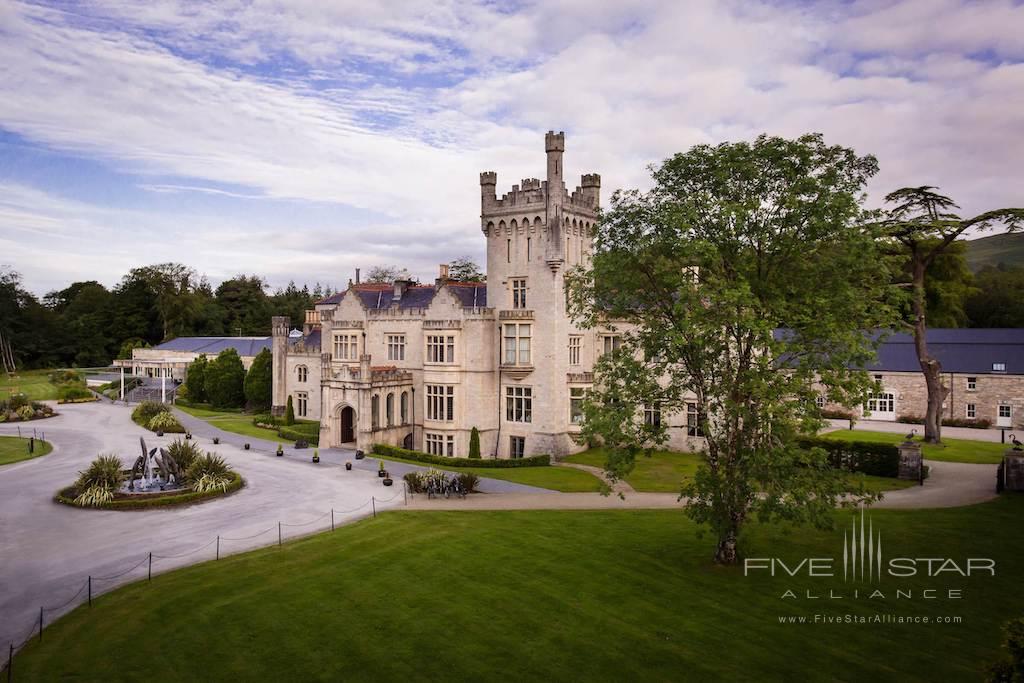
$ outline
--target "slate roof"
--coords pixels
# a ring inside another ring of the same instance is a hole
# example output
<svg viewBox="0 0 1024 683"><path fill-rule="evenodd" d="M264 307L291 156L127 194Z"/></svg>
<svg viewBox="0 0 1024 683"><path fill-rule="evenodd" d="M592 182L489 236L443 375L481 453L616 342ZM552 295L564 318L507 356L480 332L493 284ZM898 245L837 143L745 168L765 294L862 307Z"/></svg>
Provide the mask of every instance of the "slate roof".
<svg viewBox="0 0 1024 683"><path fill-rule="evenodd" d="M927 341L929 352L941 362L943 372L984 375L991 374L1024 375L1024 328L992 329L974 329L934 328L927 331ZM917 358L913 337L905 333L892 333L887 336L877 351L877 361L864 369L871 371L888 372L920 372L920 367ZM776 330L776 339L786 334L786 330ZM994 364L1003 364L1005 370L994 370ZM875 330L872 334L876 337L881 333Z"/></svg>
<svg viewBox="0 0 1024 683"><path fill-rule="evenodd" d="M394 297L393 284L378 283L355 285L351 288L366 308L377 310L390 308ZM486 307L486 283L447 282L445 286L449 288L464 307ZM429 307L438 289L433 285L414 285L407 288L399 303L401 309ZM341 292L316 302L317 305L340 303L346 292Z"/></svg>
<svg viewBox="0 0 1024 683"><path fill-rule="evenodd" d="M215 356L223 350L229 348L234 348L240 356L253 357L265 348L270 349L272 345L271 337L179 337L156 346L155 349L162 350L183 352L204 353L210 356Z"/></svg>
<svg viewBox="0 0 1024 683"><path fill-rule="evenodd" d="M303 342L307 349L312 348L321 348L321 328L318 326L312 329L309 334L304 337L291 340L293 346L299 342Z"/></svg>

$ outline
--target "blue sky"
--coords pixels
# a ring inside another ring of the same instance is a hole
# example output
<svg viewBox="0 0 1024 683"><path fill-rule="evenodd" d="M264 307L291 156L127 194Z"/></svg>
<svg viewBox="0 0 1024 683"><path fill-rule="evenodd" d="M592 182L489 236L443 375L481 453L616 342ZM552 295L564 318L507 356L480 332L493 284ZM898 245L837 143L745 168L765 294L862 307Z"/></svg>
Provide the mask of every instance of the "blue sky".
<svg viewBox="0 0 1024 683"><path fill-rule="evenodd" d="M27 287L40 294L82 278L114 285L130 267L169 260L187 262L216 283L239 272L263 274L272 286L315 281L343 285L356 267L398 263L425 279L434 277L437 264L465 254L481 260L478 171L497 170L500 190L543 173L543 131L566 130L568 176L601 172L605 200L614 188L647 186L646 166L694 144L821 130L829 140L878 156L882 170L871 186L871 202L900 185L935 184L959 201L966 213L1023 203L1024 167L1024 7L1020 2L883 1L823 3L660 1L609 3L586 1L503 3L433 0L378 3L312 0L41 2L0 1L0 262L22 272Z"/></svg>

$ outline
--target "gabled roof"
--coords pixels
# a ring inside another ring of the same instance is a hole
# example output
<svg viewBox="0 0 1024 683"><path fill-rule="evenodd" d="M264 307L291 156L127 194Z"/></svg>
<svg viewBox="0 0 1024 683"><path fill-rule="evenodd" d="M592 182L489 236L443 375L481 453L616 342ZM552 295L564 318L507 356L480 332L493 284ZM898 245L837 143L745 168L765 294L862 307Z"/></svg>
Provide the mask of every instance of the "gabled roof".
<svg viewBox="0 0 1024 683"><path fill-rule="evenodd" d="M253 357L265 348L270 349L272 345L271 337L180 337L160 344L153 348L160 350L198 353L202 353L213 356L228 348L234 348L240 356Z"/></svg>
<svg viewBox="0 0 1024 683"><path fill-rule="evenodd" d="M933 328L927 331L926 337L929 353L940 361L943 372L963 374L995 374L1024 375L1024 329L1016 328L999 329ZM877 349L877 361L867 366L865 370L881 372L920 372L913 336L905 333L889 333ZM789 330L779 329L774 332L777 339L784 338ZM877 339L883 332L876 330L870 334ZM1001 365L1003 370L996 369Z"/></svg>

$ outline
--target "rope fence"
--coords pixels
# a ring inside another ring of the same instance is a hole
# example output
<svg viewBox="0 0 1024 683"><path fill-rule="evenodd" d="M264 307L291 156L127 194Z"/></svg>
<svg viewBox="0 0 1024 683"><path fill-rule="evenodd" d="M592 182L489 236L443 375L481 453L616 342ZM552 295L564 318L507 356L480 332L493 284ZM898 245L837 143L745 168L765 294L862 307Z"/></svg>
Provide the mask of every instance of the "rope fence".
<svg viewBox="0 0 1024 683"><path fill-rule="evenodd" d="M13 656L34 638L42 642L47 613L63 612L78 601L79 605L85 604L91 607L94 597L114 589L119 584L108 584L104 591L94 591L94 581L111 582L124 577L147 564L146 581L152 581L154 561L179 559L193 555L216 545L214 560L221 560L221 542L235 542L251 540L277 529L278 533L277 546L283 546L285 528L307 527L330 517L330 532L336 529L336 516L352 514L370 506L372 516L376 517L376 503L389 503L400 496L406 496L405 504L408 504L404 482L402 491L387 499L379 499L375 496L361 505L348 510L332 509L308 521L299 523L288 523L280 522L257 533L240 537L230 537L218 535L207 543L187 552L169 555L162 555L149 552L136 563L120 572L104 576L89 575L74 594L63 603L52 607L40 606L38 619L33 622L24 637L10 641L6 660L0 668L0 672L5 672L8 683L13 680ZM313 531L303 534L294 534L289 540L317 533ZM244 552L260 546L238 550ZM328 531L326 526L319 531Z"/></svg>

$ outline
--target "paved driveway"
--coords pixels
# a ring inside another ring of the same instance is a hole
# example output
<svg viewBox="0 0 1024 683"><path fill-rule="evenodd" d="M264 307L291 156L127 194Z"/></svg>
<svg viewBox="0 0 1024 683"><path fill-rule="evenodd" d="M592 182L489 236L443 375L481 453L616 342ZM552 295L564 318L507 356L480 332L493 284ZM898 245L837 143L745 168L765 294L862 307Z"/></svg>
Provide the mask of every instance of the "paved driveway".
<svg viewBox="0 0 1024 683"><path fill-rule="evenodd" d="M89 576L113 576L155 553L154 572L214 558L217 535L221 535L221 554L233 553L277 542L279 521L284 539L330 528L332 507L337 524L371 514L371 497L377 497L377 510L404 505L401 487L384 488L375 474L361 469L348 472L339 466L316 466L308 461L309 452L283 458L245 450L224 440L217 447L200 432L194 432L200 445L225 457L247 480L245 489L224 498L182 508L135 511L81 510L52 502L52 495L72 482L98 453L117 453L128 467L140 451L139 436L145 436L149 447L166 444L174 437L158 438L130 422L130 408L104 403L59 406L60 416L21 426L43 431L55 447L50 455L0 468L0 645L23 637L38 621L40 606L56 606L72 597ZM93 582L95 593L146 575L146 561L142 566L117 579ZM0 424L0 434L16 434L18 424ZM60 616L61 609L44 613L47 624ZM199 549L192 554L165 559L160 556L180 555Z"/></svg>

